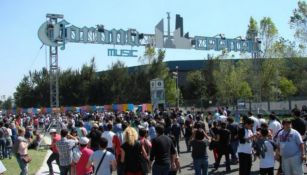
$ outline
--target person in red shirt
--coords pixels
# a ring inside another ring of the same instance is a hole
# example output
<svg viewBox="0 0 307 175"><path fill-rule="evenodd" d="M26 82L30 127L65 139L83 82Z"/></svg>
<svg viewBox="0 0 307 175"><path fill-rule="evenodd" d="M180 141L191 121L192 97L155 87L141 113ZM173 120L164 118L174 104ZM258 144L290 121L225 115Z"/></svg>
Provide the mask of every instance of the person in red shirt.
<svg viewBox="0 0 307 175"><path fill-rule="evenodd" d="M93 154L93 150L87 147L89 142L89 139L86 137L81 137L79 141L80 146L79 148L82 154L77 164L76 165L76 175L90 175L92 172L92 167L87 168L85 165L86 165L89 160L90 156Z"/></svg>
<svg viewBox="0 0 307 175"><path fill-rule="evenodd" d="M59 155L58 150L56 146L56 143L61 140L61 137L58 133L57 135L56 129L50 129L50 133L52 141L50 146L50 150L51 148L52 153L49 157L47 161L47 164L49 168L49 174L51 175L55 174L54 173L52 165L52 163L55 159L57 164L59 167Z"/></svg>

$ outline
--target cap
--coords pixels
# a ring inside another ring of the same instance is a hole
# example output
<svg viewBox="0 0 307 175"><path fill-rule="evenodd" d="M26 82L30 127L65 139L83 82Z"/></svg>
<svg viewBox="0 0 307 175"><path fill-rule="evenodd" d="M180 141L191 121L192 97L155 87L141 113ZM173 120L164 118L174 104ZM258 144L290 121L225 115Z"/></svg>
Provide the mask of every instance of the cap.
<svg viewBox="0 0 307 175"><path fill-rule="evenodd" d="M56 133L56 129L52 128L53 129L50 129L49 133Z"/></svg>
<svg viewBox="0 0 307 175"><path fill-rule="evenodd" d="M79 142L81 145L85 145L89 143L89 139L86 137L81 137L79 141Z"/></svg>

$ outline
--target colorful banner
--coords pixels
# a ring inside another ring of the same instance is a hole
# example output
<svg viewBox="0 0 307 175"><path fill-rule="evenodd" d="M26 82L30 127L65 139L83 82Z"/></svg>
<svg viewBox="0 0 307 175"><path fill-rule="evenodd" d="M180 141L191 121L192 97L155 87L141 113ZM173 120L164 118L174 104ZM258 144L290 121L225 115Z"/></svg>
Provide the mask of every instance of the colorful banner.
<svg viewBox="0 0 307 175"><path fill-rule="evenodd" d="M134 111L135 107L134 104L111 104L113 105L95 106L97 105L91 106L87 105L78 107L68 107L62 106L59 108L48 108L44 107L38 108L16 108L8 110L4 110L2 111L11 114L15 114L26 113L31 115L51 113L53 112L57 113L62 112L60 113L65 113L69 111L85 113L99 111L97 112L112 111L117 112ZM144 112L148 111L152 112L152 104L142 104L137 106L138 111Z"/></svg>
<svg viewBox="0 0 307 175"><path fill-rule="evenodd" d="M130 111L134 111L134 105L132 104L128 104L128 110Z"/></svg>

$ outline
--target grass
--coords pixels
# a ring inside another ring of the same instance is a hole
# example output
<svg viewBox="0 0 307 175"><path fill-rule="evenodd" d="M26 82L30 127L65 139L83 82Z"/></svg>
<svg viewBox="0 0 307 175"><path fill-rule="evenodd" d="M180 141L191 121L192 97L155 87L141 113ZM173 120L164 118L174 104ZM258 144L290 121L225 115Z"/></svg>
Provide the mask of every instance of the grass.
<svg viewBox="0 0 307 175"><path fill-rule="evenodd" d="M44 159L47 152L46 150L38 150L40 151L34 150L28 150L28 153L32 156L32 160L29 165L29 175L35 175L35 174L39 169L42 165ZM3 163L7 170L4 174L11 175L17 175L20 173L20 169L19 167L16 159L15 156L12 156L12 159L6 159L2 160Z"/></svg>

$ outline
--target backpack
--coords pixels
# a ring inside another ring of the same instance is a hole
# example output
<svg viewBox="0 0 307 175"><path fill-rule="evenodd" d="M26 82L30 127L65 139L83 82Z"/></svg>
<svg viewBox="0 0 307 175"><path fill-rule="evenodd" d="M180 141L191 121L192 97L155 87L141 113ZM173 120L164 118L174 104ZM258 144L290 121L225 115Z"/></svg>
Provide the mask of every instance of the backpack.
<svg viewBox="0 0 307 175"><path fill-rule="evenodd" d="M72 149L72 159L74 163L78 163L82 155L82 153L79 148L78 146L74 146Z"/></svg>
<svg viewBox="0 0 307 175"><path fill-rule="evenodd" d="M2 128L0 128L0 139L3 139L5 134L4 131L4 129Z"/></svg>
<svg viewBox="0 0 307 175"><path fill-rule="evenodd" d="M177 124L173 124L175 125L172 125L171 130L171 132L175 137L179 137L181 132L181 129L179 125Z"/></svg>
<svg viewBox="0 0 307 175"><path fill-rule="evenodd" d="M242 144L245 144L246 141L244 137L245 137L245 128L243 127L241 128L239 128L238 133L239 142Z"/></svg>

